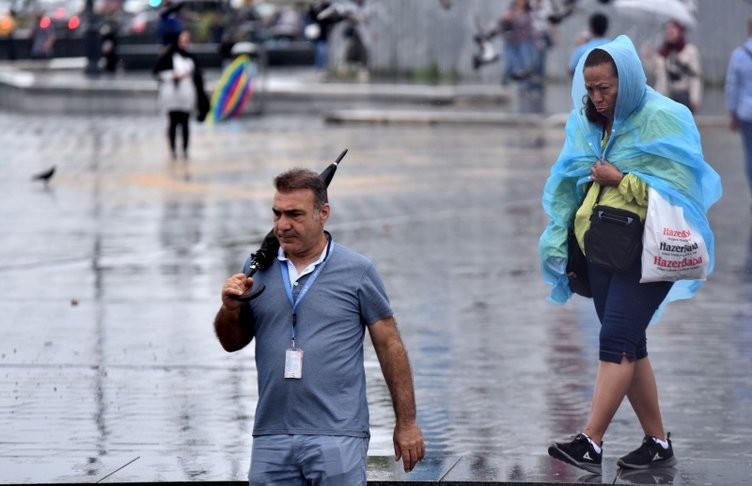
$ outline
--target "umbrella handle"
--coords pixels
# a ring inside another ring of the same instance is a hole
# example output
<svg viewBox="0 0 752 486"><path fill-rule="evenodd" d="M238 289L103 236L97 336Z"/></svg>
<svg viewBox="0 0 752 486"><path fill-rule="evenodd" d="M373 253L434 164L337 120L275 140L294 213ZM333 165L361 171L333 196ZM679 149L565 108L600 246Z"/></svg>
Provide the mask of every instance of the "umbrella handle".
<svg viewBox="0 0 752 486"><path fill-rule="evenodd" d="M258 284L241 295L232 296L233 299L242 302L247 302L256 298L265 290L265 284ZM259 269L263 263L259 261L266 257L260 249L258 252L251 255L251 263L247 272L245 273L248 278L252 277Z"/></svg>
<svg viewBox="0 0 752 486"><path fill-rule="evenodd" d="M260 295L265 289L265 284L259 284L259 285L250 289L242 295L236 296L231 297L240 302L247 302L254 299Z"/></svg>

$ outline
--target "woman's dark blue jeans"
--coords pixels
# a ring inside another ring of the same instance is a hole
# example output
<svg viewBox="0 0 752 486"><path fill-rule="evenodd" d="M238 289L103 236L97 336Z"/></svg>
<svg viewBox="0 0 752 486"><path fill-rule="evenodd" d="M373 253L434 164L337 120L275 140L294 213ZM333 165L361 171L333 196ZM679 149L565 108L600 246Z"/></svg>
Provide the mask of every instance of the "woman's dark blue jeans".
<svg viewBox="0 0 752 486"><path fill-rule="evenodd" d="M673 282L638 283L641 277L641 264L639 258L629 271L619 273L608 271L594 264L589 264L589 275L595 308L601 324L599 360L619 364L625 356L630 362L647 357L646 329L653 315L672 287Z"/></svg>

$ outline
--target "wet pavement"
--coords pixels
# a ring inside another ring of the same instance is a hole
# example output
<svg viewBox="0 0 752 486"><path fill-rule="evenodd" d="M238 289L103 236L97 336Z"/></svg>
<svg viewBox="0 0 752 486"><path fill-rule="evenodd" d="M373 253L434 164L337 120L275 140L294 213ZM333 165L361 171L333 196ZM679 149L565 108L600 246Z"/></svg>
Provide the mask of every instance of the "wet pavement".
<svg viewBox="0 0 752 486"><path fill-rule="evenodd" d="M193 124L190 160L171 162L164 138L164 120L157 116L71 117L0 113L1 219L5 231L0 243L0 387L0 483L206 481L243 481L247 475L256 392L252 348L227 355L216 342L211 325L223 279L236 271L269 229L272 176L294 165L321 171L344 147L350 149L329 189L333 210L329 228L337 240L373 258L384 278L413 364L420 422L428 445L428 457L412 474L403 474L390 458L393 412L375 356L368 342L366 360L372 424L370 481L375 482L459 483L463 481L550 484L574 483L712 485L747 484L752 476L752 207L743 169L739 136L712 122L702 127L705 156L724 179L724 197L710 212L717 239L717 269L694 300L669 305L660 324L648 330L649 348L658 380L664 420L679 459L677 469L629 477L618 477L615 459L638 445L643 435L627 403L619 410L605 438L604 475L593 478L547 457L547 445L577 432L587 417L597 361L597 322L590 301L577 297L564 306L550 305L538 271L537 239L546 221L540 206L541 188L563 139L561 126L458 124L326 124L321 116L268 114L210 127ZM30 181L30 176L55 164L57 171L49 185Z"/></svg>

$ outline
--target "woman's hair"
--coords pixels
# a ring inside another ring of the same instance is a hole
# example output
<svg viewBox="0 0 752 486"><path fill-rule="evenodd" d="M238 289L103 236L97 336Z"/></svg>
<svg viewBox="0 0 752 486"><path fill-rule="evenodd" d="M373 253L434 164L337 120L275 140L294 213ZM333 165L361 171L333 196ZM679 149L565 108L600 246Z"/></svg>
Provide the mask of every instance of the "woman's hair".
<svg viewBox="0 0 752 486"><path fill-rule="evenodd" d="M530 4L530 0L524 0L524 6L523 6L525 11L528 12L532 11L532 7ZM511 9L517 6L517 0L512 0L508 6Z"/></svg>
<svg viewBox="0 0 752 486"><path fill-rule="evenodd" d="M165 52L171 55L177 52L183 55L186 55L186 51L180 47L180 39L183 34L187 34L190 36L189 39L190 41L192 37L192 32L187 29L182 29L172 34L171 33L167 50Z"/></svg>
<svg viewBox="0 0 752 486"><path fill-rule="evenodd" d="M610 54L604 50L596 48L589 53L585 60L583 68L593 67L604 64L610 64L613 70L615 76L618 81L618 69L613 59ZM597 111L595 106L588 95L583 96L583 111L587 118L590 122L605 125L607 120L604 116Z"/></svg>
<svg viewBox="0 0 752 486"><path fill-rule="evenodd" d="M314 209L318 212L328 200L326 184L317 173L307 169L295 168L287 171L277 176L274 180L274 184L277 191L281 193L287 193L299 190L311 190L314 195Z"/></svg>
<svg viewBox="0 0 752 486"><path fill-rule="evenodd" d="M658 54L663 57L667 57L672 52L681 52L686 45L686 27L679 21L675 19L668 20L664 27L671 25L675 27L678 31L678 38L670 42L666 39L658 49Z"/></svg>

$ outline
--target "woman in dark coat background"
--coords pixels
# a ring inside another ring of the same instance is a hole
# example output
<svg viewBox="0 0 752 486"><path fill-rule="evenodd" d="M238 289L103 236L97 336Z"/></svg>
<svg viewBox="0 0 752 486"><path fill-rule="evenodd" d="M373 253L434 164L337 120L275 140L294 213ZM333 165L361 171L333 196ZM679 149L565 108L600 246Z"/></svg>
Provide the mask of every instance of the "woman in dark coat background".
<svg viewBox="0 0 752 486"><path fill-rule="evenodd" d="M168 114L168 126L167 135L172 158L177 159L177 152L176 143L178 128L181 128L183 158L188 159L189 135L189 121L191 113L196 113L198 121L203 121L209 109L209 102L204 90L203 81L203 75L194 56L188 50L192 35L187 31L182 31L175 40L158 59L153 71L158 78L160 83L158 97L160 111Z"/></svg>

